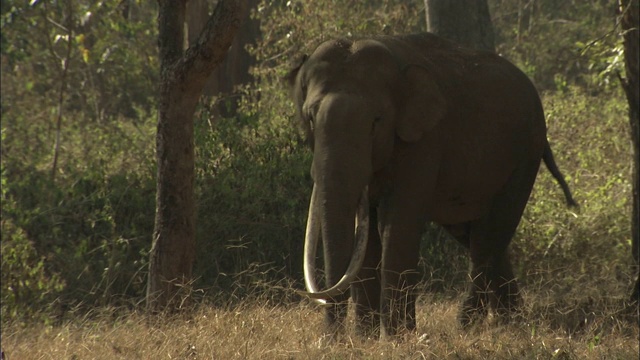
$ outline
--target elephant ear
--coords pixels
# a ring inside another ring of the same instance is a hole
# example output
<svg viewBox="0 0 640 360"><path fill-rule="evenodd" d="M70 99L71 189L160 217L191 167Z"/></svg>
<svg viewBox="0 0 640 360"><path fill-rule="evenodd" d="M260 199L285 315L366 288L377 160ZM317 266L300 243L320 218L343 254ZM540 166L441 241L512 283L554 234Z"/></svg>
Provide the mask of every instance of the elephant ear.
<svg viewBox="0 0 640 360"><path fill-rule="evenodd" d="M446 113L447 103L438 85L430 74L428 70L418 65L408 65L405 69L404 73L407 84L407 88L406 95L403 102L403 111L400 116L396 131L399 137L403 140L409 142L413 142L419 140L423 134L436 126Z"/></svg>
<svg viewBox="0 0 640 360"><path fill-rule="evenodd" d="M291 90L294 88L296 82L297 76L301 68L308 58L308 54L303 54L298 56L293 60L291 68L287 74L285 75L283 79Z"/></svg>

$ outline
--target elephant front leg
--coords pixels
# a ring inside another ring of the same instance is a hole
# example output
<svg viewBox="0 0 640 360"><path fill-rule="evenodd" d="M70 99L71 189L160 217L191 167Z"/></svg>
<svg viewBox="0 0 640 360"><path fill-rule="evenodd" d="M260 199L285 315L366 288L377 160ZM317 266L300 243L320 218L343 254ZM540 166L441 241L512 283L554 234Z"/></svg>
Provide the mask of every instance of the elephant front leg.
<svg viewBox="0 0 640 360"><path fill-rule="evenodd" d="M382 250L378 226L377 209L371 206L369 216L370 220L369 225L369 239L367 245L366 257L356 282L352 283L351 288L352 301L354 302L356 315L356 332L360 335L367 338L372 337L378 337L380 326L380 300L381 296L380 279L380 266Z"/></svg>
<svg viewBox="0 0 640 360"><path fill-rule="evenodd" d="M325 319L326 331L325 335L332 341L337 341L344 332L345 325L348 307L348 295L341 295L341 296L334 298L330 304L325 309Z"/></svg>
<svg viewBox="0 0 640 360"><path fill-rule="evenodd" d="M386 230L383 242L382 269L382 308L381 312L382 320L382 336L391 337L404 330L413 331L416 327L415 288L418 281L417 267L419 254L419 228L415 223L409 232L402 231L398 234L393 234L394 231L407 229L398 223ZM405 236L394 236L403 234Z"/></svg>
<svg viewBox="0 0 640 360"><path fill-rule="evenodd" d="M417 283L417 275L414 269L408 269L403 271L385 270L382 271L382 278L384 286L382 298L382 307L381 316L382 328L381 333L382 337L391 337L404 331L414 331L416 327L415 287Z"/></svg>

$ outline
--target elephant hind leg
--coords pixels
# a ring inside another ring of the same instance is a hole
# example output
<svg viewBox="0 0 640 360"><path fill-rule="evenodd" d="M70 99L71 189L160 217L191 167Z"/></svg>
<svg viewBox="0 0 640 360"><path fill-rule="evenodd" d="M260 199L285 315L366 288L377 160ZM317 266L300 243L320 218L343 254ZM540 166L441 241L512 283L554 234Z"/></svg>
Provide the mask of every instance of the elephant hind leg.
<svg viewBox="0 0 640 360"><path fill-rule="evenodd" d="M475 315L485 315L487 311L486 307L489 301L498 315L506 319L508 315L514 313L521 301L518 286L508 256L507 248L514 234L528 200L539 166L539 161L532 161L523 164L516 169L503 189L494 197L489 212L482 218L471 224L469 245L471 254L473 283L467 300L464 305L461 318L462 324L466 326Z"/></svg>
<svg viewBox="0 0 640 360"><path fill-rule="evenodd" d="M519 288L512 270L508 255L506 250L503 253L494 257L491 276L489 276L490 280L490 287L493 293L491 300L492 306L498 316L504 321L519 308L520 300Z"/></svg>
<svg viewBox="0 0 640 360"><path fill-rule="evenodd" d="M495 312L501 319L506 320L518 309L520 302L519 288L511 267L506 249L504 249L493 256L483 265L477 266L477 263L473 263L472 273L472 281L468 296L463 306L460 318L460 321L463 327L467 327L485 318L488 312L488 306L491 305Z"/></svg>
<svg viewBox="0 0 640 360"><path fill-rule="evenodd" d="M471 284L470 284L467 297L463 304L463 306L459 316L459 321L464 329L485 318L488 312L488 308L490 299L489 294L489 289L486 272L482 268L478 268L472 265L471 275Z"/></svg>

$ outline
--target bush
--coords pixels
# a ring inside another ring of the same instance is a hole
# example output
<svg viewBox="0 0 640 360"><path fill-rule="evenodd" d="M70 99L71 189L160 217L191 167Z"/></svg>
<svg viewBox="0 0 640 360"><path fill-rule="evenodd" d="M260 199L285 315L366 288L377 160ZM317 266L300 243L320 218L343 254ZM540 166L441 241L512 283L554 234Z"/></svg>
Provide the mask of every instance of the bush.
<svg viewBox="0 0 640 360"><path fill-rule="evenodd" d="M540 281L540 276L552 278L562 273L572 278L602 270L610 272L609 277L631 276L630 235L631 164L629 160L631 152L626 119L627 113L625 100L620 90L611 92L606 96L593 96L574 86L566 93L547 93L543 98L546 109L550 143L560 168L564 173L580 205L580 209L567 208L559 187L543 165L514 242L515 263L519 266L519 275L524 278L532 277L532 281Z"/></svg>
<svg viewBox="0 0 640 360"><path fill-rule="evenodd" d="M2 260L1 270L2 300L1 315L3 319L27 319L34 320L48 319L47 314L51 312L58 296L65 288L64 282L57 273L52 273L45 268L45 258L38 255L33 243L27 237L23 229L16 227L12 221L2 219L1 228L3 240L1 248Z"/></svg>
<svg viewBox="0 0 640 360"><path fill-rule="evenodd" d="M310 153L296 134L295 128L285 120L270 119L264 114L240 115L232 119L220 119L212 130L205 120L211 115L206 111L202 111L196 125L197 167L198 227L197 231L198 255L195 272L199 276L201 285L214 286L230 290L231 285L257 281L256 276L267 274L267 278L285 276L299 278L306 214L311 186L311 180L309 175Z"/></svg>
<svg viewBox="0 0 640 360"><path fill-rule="evenodd" d="M615 12L619 2L615 0L566 1L542 0L529 2L490 0L489 4L496 36L497 52L512 61L531 77L536 85L542 90L566 90L568 86L578 85L594 92L617 86L616 71L625 71L620 55L620 37L616 36L615 27Z"/></svg>

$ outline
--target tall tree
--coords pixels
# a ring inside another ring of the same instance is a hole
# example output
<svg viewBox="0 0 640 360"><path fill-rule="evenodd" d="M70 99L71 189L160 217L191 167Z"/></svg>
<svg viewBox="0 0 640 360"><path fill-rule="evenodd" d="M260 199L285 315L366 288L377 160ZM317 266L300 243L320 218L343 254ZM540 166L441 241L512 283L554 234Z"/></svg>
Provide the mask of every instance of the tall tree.
<svg viewBox="0 0 640 360"><path fill-rule="evenodd" d="M621 14L621 24L623 37L626 78L621 80L629 105L629 118L633 148L632 201L632 247L633 255L637 266L640 259L640 156L640 83L639 64L640 60L639 49L639 31L640 21L639 17L640 11L639 0L619 0L619 7ZM636 301L640 300L640 272L637 281L632 293L632 299Z"/></svg>
<svg viewBox="0 0 640 360"><path fill-rule="evenodd" d="M472 48L495 51L494 33L489 11L487 0L472 0L462 1L440 0L425 0L425 7L427 26L427 31Z"/></svg>
<svg viewBox="0 0 640 360"><path fill-rule="evenodd" d="M225 56L241 23L241 16L246 5L246 0L220 0L201 33L196 44L184 50L184 31L187 0L158 0L159 6L158 24L159 28L160 82L159 112L156 143L157 159L157 186L155 228L151 250L147 291L147 308L152 311L179 308L184 295L181 290L189 287L195 255L194 147L193 116L203 88L208 77Z"/></svg>

